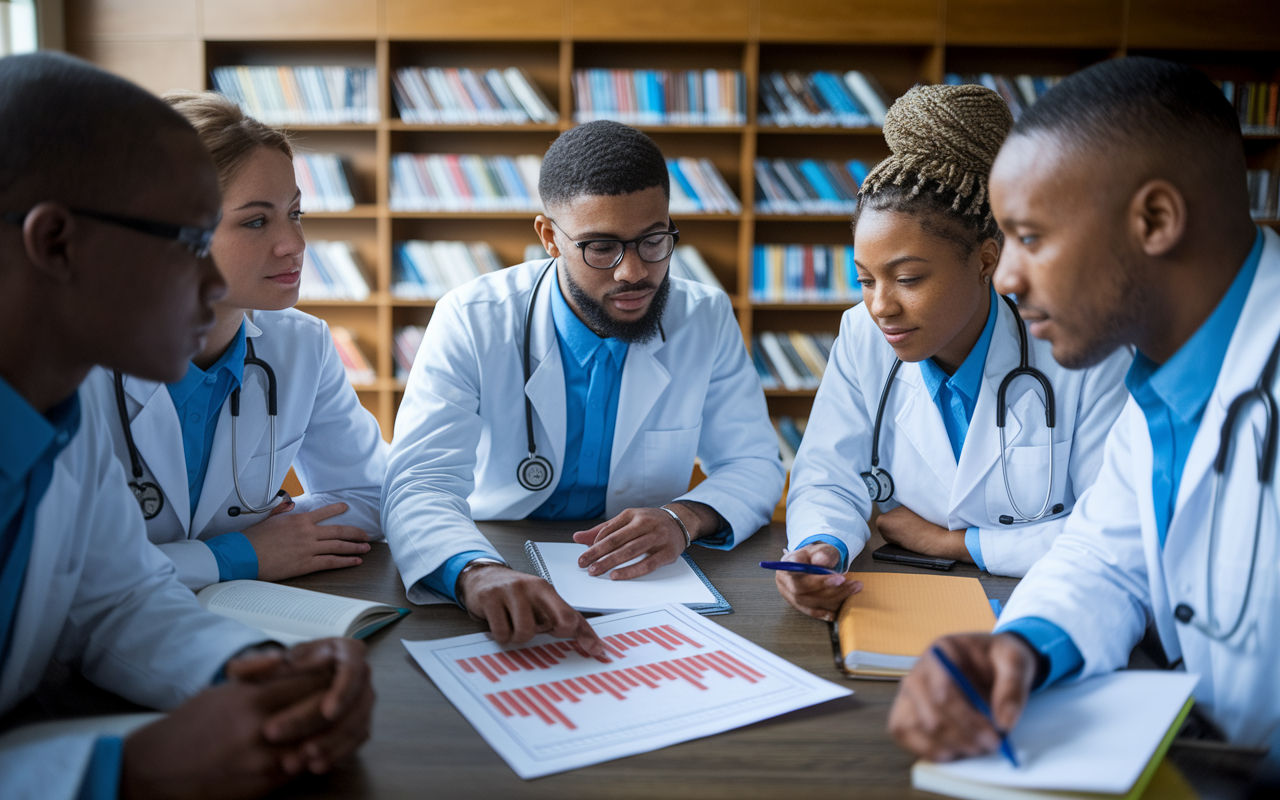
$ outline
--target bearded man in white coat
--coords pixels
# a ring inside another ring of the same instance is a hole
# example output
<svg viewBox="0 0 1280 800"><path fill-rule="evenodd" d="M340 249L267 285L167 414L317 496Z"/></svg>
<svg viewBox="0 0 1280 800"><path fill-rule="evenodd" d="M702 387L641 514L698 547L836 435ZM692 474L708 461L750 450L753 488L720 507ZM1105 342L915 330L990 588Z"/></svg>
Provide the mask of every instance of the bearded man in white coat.
<svg viewBox="0 0 1280 800"><path fill-rule="evenodd" d="M781 494L784 474L761 388L725 293L668 275L668 266L679 232L669 213L670 182L662 153L647 135L619 123L598 121L568 130L554 142L543 161L538 188L547 214L537 216L534 227L551 258L536 260L478 278L443 297L433 312L398 413L383 497L382 522L411 601L455 600L488 624L499 642L523 641L544 630L597 650L601 646L582 616L568 607L544 580L509 569L475 526L475 519L606 519L573 536L588 547L578 564L601 576L633 558L641 562L613 571L612 579L636 578L676 559L692 542L728 550L766 524ZM688 489L696 456L708 479Z"/></svg>
<svg viewBox="0 0 1280 800"><path fill-rule="evenodd" d="M994 281L999 292L1016 294L1033 334L1052 343L1054 357L1066 367L1083 368L1130 344L1138 351L1126 381L1132 396L1107 440L1099 479L1081 497L1062 534L1014 592L993 635L954 636L938 642L990 696L996 725L1012 729L1033 690L1122 668L1147 629L1153 626L1171 666L1200 676L1195 696L1203 715L1234 745L1269 748L1272 768L1280 762L1280 546L1277 542L1275 395L1280 329L1280 236L1251 222L1240 124L1231 105L1209 79L1192 68L1145 57L1107 61L1068 77L1021 117L998 157L991 176L991 204L1008 243ZM903 683L890 717L890 730L904 747L930 759L943 760L991 750L999 744L995 730L967 704L937 660L924 657Z"/></svg>

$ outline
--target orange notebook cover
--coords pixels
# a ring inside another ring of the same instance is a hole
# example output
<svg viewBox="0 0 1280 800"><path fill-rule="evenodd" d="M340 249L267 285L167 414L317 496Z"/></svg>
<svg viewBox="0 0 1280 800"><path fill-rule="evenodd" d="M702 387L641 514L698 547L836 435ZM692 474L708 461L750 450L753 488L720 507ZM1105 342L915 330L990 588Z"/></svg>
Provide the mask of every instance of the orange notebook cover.
<svg viewBox="0 0 1280 800"><path fill-rule="evenodd" d="M832 628L837 666L849 676L891 679L905 675L934 640L948 634L967 632L990 632L995 624L995 616L980 582L975 578L879 572L847 574L848 578L863 582L863 589L844 603Z"/></svg>

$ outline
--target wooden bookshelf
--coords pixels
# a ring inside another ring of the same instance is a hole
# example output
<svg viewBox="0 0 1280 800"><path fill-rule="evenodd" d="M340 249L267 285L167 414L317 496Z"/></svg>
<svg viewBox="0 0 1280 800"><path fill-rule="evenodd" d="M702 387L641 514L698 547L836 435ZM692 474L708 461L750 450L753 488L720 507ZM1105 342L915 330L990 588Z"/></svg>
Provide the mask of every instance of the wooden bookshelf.
<svg viewBox="0 0 1280 800"><path fill-rule="evenodd" d="M751 247L757 243L848 244L851 232L846 217L757 215L753 209L753 161L758 156L878 160L888 153L879 129L803 129L756 125L759 74L774 69L857 69L872 73L894 98L919 82L939 82L946 72L1064 74L1104 59L1135 52L1192 63L1215 79L1280 81L1280 4L1270 0L705 0L698 3L661 0L632 5L608 0L125 0L66 0L68 50L156 90L208 87L210 70L222 65L325 64L378 68L382 117L376 124L293 126L296 144L304 149L340 153L351 166L356 207L345 213L308 213L305 224L309 238L351 240L367 269L372 295L364 302L305 302L304 310L351 329L376 368L377 380L356 388L388 438L404 386L393 374L392 335L398 326L428 322L435 302L394 298L390 293L393 242L409 238L487 240L507 264L522 261L524 245L535 242L531 213L392 212L388 205L390 156L396 152L543 153L558 133L573 126L572 73L577 68L737 68L745 73L749 101L746 125L721 127L642 126L669 156L710 157L741 201L743 213L676 215L683 242L697 246L730 294L744 337L754 330L836 330L844 304L754 303L749 296ZM399 66L522 67L560 113L558 123L520 126L408 124L399 119L390 94L390 74ZM1250 135L1246 143L1250 166L1280 170L1280 136ZM767 391L771 414L807 415L814 392Z"/></svg>

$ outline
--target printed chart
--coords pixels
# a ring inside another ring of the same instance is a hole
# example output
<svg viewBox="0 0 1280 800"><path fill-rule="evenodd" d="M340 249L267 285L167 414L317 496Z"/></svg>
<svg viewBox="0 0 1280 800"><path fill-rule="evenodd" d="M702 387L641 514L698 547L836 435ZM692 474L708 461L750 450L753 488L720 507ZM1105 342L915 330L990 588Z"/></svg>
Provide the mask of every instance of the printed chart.
<svg viewBox="0 0 1280 800"><path fill-rule="evenodd" d="M717 733L851 693L848 689L809 674L682 606L674 604L645 610L622 612L590 620L606 645L608 656L594 659L572 642L540 636L521 647L502 649L485 634L404 644L414 658L485 739L522 778L532 778L647 751Z"/></svg>

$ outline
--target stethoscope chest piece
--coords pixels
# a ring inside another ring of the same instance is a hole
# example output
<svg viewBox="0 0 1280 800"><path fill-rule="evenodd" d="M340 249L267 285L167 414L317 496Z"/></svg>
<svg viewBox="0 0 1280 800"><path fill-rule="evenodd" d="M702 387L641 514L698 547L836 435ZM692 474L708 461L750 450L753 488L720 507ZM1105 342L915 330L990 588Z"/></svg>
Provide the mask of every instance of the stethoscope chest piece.
<svg viewBox="0 0 1280 800"><path fill-rule="evenodd" d="M156 517L163 508L164 504L163 494L157 485L153 482L133 481L128 484L139 505L145 520L150 520Z"/></svg>
<svg viewBox="0 0 1280 800"><path fill-rule="evenodd" d="M544 457L532 454L520 462L517 471L518 481L522 487L531 492L537 492L546 488L552 481L554 471L550 463Z"/></svg>
<svg viewBox="0 0 1280 800"><path fill-rule="evenodd" d="M870 471L861 473L861 477L864 481L872 502L883 503L891 499L894 492L894 484L890 473L875 466Z"/></svg>

